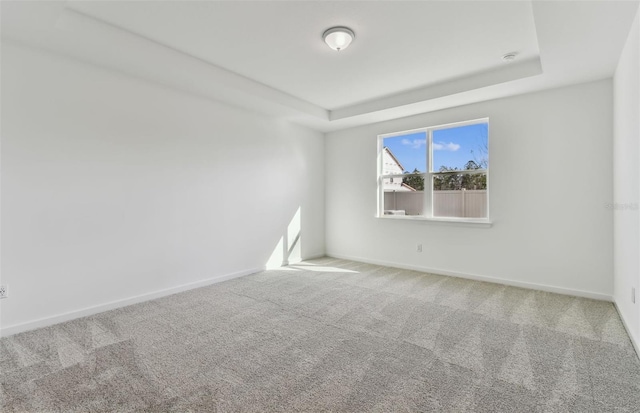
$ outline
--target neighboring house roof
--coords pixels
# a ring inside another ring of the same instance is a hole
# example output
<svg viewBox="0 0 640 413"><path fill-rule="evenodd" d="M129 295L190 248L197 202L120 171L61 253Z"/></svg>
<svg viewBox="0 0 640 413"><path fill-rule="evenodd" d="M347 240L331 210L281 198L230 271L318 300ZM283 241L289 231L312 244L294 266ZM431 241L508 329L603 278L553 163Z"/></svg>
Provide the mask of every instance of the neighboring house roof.
<svg viewBox="0 0 640 413"><path fill-rule="evenodd" d="M388 147L384 147L383 149L388 153L393 160L399 167L402 171L406 170L404 168L398 159L397 159L393 153Z"/></svg>

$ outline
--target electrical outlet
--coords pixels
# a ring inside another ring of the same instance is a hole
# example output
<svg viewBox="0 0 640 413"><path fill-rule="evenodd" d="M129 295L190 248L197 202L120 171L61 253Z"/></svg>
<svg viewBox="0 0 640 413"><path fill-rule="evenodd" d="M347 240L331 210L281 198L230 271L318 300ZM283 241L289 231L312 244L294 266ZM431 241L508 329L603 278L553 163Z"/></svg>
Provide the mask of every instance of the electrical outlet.
<svg viewBox="0 0 640 413"><path fill-rule="evenodd" d="M3 299L8 297L8 286L6 285L0 285L0 299Z"/></svg>
<svg viewBox="0 0 640 413"><path fill-rule="evenodd" d="M422 252L422 244L417 244L417 246L416 251L418 252Z"/></svg>

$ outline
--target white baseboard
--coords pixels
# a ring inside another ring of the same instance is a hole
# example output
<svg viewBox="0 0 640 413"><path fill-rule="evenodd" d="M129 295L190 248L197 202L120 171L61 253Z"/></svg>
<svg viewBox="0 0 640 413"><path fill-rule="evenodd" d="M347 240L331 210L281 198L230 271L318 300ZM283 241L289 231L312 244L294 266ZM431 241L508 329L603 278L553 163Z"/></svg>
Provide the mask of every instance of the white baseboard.
<svg viewBox="0 0 640 413"><path fill-rule="evenodd" d="M617 304L614 299L614 305L622 321L623 326L624 326L634 348L636 352L636 354L640 359L640 337L635 336L632 331L629 327L629 324L620 310Z"/></svg>
<svg viewBox="0 0 640 413"><path fill-rule="evenodd" d="M399 268L441 275L449 276L493 283L523 288L556 293L566 295L588 298L605 301L613 302L613 297L610 295L586 291L570 289L565 288L533 283L512 280L488 276L451 271L425 267L396 262L372 259L361 257L330 253L325 254L330 257L379 265Z"/></svg>
<svg viewBox="0 0 640 413"><path fill-rule="evenodd" d="M36 320L4 327L0 328L0 337L4 337L27 331L52 325L82 317L93 315L98 313L147 301L205 286L248 275L259 272L264 270L264 268L255 268L218 276L157 291L90 307Z"/></svg>

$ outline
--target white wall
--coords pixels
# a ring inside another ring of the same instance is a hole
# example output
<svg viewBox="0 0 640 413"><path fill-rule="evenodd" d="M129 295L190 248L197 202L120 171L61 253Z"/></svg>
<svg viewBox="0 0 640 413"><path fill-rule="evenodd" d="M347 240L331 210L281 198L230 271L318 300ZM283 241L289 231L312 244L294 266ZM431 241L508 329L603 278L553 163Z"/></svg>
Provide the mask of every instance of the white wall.
<svg viewBox="0 0 640 413"><path fill-rule="evenodd" d="M175 291L186 285L221 277L245 274L264 267L283 234L302 228L301 256L308 257L324 254L324 167L322 134L278 120L210 101L43 52L2 43L2 206L1 284L9 284L10 297L1 301L1 327L6 334L76 316L89 307L108 308L112 302L142 299L164 290ZM289 224L300 207L300 223Z"/></svg>
<svg viewBox="0 0 640 413"><path fill-rule="evenodd" d="M597 82L470 105L331 133L327 135L325 148L327 251L329 255L455 275L495 278L507 283L606 299L610 299L613 292L612 210L605 206L612 200L612 87L610 79ZM376 135L484 117L490 117L490 217L494 225L489 228L453 224L376 218ZM423 253L416 252L417 243L423 244Z"/></svg>
<svg viewBox="0 0 640 413"><path fill-rule="evenodd" d="M621 315L637 347L640 352L640 222L639 217L640 187L640 30L639 13L636 17L614 76L614 207L614 288L614 299ZM632 288L636 288L636 303L632 304Z"/></svg>

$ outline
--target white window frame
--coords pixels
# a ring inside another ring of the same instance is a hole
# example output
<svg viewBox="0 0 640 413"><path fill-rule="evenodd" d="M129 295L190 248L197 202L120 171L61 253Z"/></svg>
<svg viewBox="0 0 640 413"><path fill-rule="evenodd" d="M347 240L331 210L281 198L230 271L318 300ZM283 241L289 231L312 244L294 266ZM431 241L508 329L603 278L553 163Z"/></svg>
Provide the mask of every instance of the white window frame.
<svg viewBox="0 0 640 413"><path fill-rule="evenodd" d="M433 131L484 123L490 128L488 117L471 120L438 125L378 135L377 183L377 218L399 220L414 220L448 222L468 224L478 224L491 225L489 202L490 197L489 172L489 164L486 169L468 170L463 170L452 172L432 171L433 147ZM384 179L393 178L404 178L407 174L391 174L383 175L383 161L384 139L398 136L402 136L420 132L425 132L427 136L427 147L425 151L427 170L419 175L425 180L424 199L424 214L415 216L395 215L384 215ZM445 217L433 217L433 177L454 174L486 174L487 184L487 216L483 218ZM489 132L487 139L488 148L490 145Z"/></svg>

